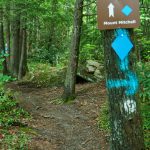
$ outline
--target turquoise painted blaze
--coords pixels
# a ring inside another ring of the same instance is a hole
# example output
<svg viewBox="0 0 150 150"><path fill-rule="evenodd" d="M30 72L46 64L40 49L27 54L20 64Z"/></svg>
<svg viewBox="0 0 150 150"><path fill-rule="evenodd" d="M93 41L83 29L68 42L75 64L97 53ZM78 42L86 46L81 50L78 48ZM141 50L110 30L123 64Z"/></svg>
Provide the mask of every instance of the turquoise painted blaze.
<svg viewBox="0 0 150 150"><path fill-rule="evenodd" d="M112 47L120 59L122 60L126 59L124 58L127 57L128 53L130 52L133 47L133 45L131 41L128 36L127 32L123 31L125 30L118 29L116 38L115 39L112 44Z"/></svg>
<svg viewBox="0 0 150 150"><path fill-rule="evenodd" d="M135 94L138 90L139 85L138 84L138 80L136 76L136 74L129 70L129 63L128 56L126 56L126 53L123 57L122 55L121 57L122 54L119 56L121 56L120 58L118 61L118 66L121 72L122 71L125 75L125 79L108 79L106 83L108 89L118 88L122 87L126 88L125 93L127 96L131 96ZM120 36L124 37L125 36L130 41L128 31L125 29L117 29L116 32L116 40L119 35L120 38ZM122 47L133 47L130 45L131 43L132 42L128 42L126 44L121 40L120 41L116 41L122 45L121 47L117 47L118 51L121 51L122 49ZM113 43L112 46L114 49ZM127 44L128 44L131 46L126 45ZM129 52L128 50L127 54Z"/></svg>

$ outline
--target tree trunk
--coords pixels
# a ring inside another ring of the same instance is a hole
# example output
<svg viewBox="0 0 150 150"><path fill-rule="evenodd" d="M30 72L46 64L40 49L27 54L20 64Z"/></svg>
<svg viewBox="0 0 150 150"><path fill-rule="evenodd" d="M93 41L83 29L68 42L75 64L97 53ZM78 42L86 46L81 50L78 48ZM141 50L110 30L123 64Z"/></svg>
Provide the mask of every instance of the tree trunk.
<svg viewBox="0 0 150 150"><path fill-rule="evenodd" d="M20 35L20 15L18 14L14 14L14 17L12 23L12 48L10 54L10 60L11 72L12 76L17 77L18 77L19 68L20 56L19 42L21 41L19 41Z"/></svg>
<svg viewBox="0 0 150 150"><path fill-rule="evenodd" d="M116 37L121 36L126 36L130 39L128 30L119 29L122 32L120 36L119 30L113 30L105 31L104 34L104 38L105 60L106 68L107 80L107 84L109 100L110 110L110 114L111 136L111 150L144 150L144 143L143 136L141 119L139 110L139 106L137 97L138 83L135 73L133 72L134 68L133 60L131 54L129 59L128 61L128 56L123 60L120 59L112 48L111 45ZM121 42L120 45L122 44Z"/></svg>
<svg viewBox="0 0 150 150"><path fill-rule="evenodd" d="M23 75L24 77L28 69L27 68L27 29L26 31L27 26L26 28L27 24L26 26L27 18L26 18L27 16L25 12L20 15L24 17L20 18L21 22L20 20L20 34L19 47L20 53L19 57L20 59L19 63L18 78L19 80L23 78Z"/></svg>
<svg viewBox="0 0 150 150"><path fill-rule="evenodd" d="M71 50L70 54L70 58L68 66L67 71L65 82L63 98L66 100L74 99L75 95L75 88L76 78L78 62L79 50L80 45L81 29L82 25L83 11L83 0L76 0L75 6L74 19L73 33L72 40Z"/></svg>
<svg viewBox="0 0 150 150"><path fill-rule="evenodd" d="M18 79L20 79L26 74L27 68L27 38L26 29L23 29L22 36L22 43L21 54L19 68Z"/></svg>
<svg viewBox="0 0 150 150"><path fill-rule="evenodd" d="M5 49L4 38L4 34L3 21L3 12L2 11L4 10L1 10L0 13L0 51L4 58L5 58L3 62L3 74L7 75L6 74L8 73L7 68L7 64L5 54Z"/></svg>
<svg viewBox="0 0 150 150"><path fill-rule="evenodd" d="M19 41L19 50L20 54L19 52L20 57L19 55L20 59L21 59L22 48L24 35L23 36L24 32L23 34L24 30L23 32L24 28L21 26L24 26L24 22L23 24L22 19L19 20L21 20L20 23L20 28Z"/></svg>
<svg viewBox="0 0 150 150"><path fill-rule="evenodd" d="M55 42L56 34L55 33L57 29L56 18L56 14L59 8L58 9L57 3L58 5L58 0L52 0L51 3L51 7L52 17L50 21L50 26L47 28L49 28L48 33L49 31L49 35L47 43L47 47L49 51L52 51L53 49L52 45L56 43ZM55 64L56 66L56 57L57 53L56 51L52 53L53 55L52 57L54 58L48 61L50 62L54 65Z"/></svg>
<svg viewBox="0 0 150 150"><path fill-rule="evenodd" d="M6 34L5 48L6 52L9 56L8 55L6 59L7 63L7 67L9 71L10 69L10 35L11 37L10 30L10 5L7 5L6 7L7 13L6 11L5 18L6 18L5 21L5 36Z"/></svg>
<svg viewBox="0 0 150 150"><path fill-rule="evenodd" d="M5 26L6 40L6 45L5 46L6 52L9 56L6 58L7 64L8 69L10 69L10 22L7 18L5 25L7 26Z"/></svg>

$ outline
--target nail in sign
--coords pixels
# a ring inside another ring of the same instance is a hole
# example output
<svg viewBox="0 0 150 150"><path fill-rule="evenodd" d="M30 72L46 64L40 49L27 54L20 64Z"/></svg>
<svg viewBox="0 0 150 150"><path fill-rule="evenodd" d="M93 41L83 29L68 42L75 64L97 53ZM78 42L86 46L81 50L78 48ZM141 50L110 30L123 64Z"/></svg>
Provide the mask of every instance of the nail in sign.
<svg viewBox="0 0 150 150"><path fill-rule="evenodd" d="M134 28L139 27L140 23L139 6L139 0L97 0L98 10L98 28L101 30L111 29L122 28Z"/></svg>

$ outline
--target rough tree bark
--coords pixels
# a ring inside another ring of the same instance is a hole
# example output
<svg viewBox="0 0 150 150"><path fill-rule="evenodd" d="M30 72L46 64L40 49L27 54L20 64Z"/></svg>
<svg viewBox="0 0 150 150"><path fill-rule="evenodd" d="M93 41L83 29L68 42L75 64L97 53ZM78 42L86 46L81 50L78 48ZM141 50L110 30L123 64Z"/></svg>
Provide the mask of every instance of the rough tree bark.
<svg viewBox="0 0 150 150"><path fill-rule="evenodd" d="M0 13L0 51L4 56L5 52L5 47L4 38L4 34L3 21L3 10L1 10ZM3 56L5 59L3 62L3 74L5 74L5 76L8 72L7 67L6 58L7 57Z"/></svg>
<svg viewBox="0 0 150 150"><path fill-rule="evenodd" d="M5 26L4 24L5 28L5 32L6 38L5 42L7 47L5 48L7 48L6 51L6 52L9 56L6 58L8 70L10 70L10 35L11 37L10 30L10 5L7 5L6 7L7 13L5 10Z"/></svg>
<svg viewBox="0 0 150 150"><path fill-rule="evenodd" d="M10 68L10 22L7 18L5 25L5 27L6 39L7 49L6 53L9 55L6 60L7 61L8 71Z"/></svg>
<svg viewBox="0 0 150 150"><path fill-rule="evenodd" d="M54 50L53 45L56 45L55 39L56 39L57 26L56 15L59 9L58 0L51 0L51 6L52 18L50 20L50 25L48 25L48 31L49 35L47 41L47 48L50 52L51 50L52 56L51 60L50 58L49 61L52 65L57 65L57 52L58 51Z"/></svg>
<svg viewBox="0 0 150 150"><path fill-rule="evenodd" d="M58 9L58 5L57 7L58 1L56 0L52 0L51 3L51 10L53 18L52 16L51 21L51 23L49 27L49 35L47 43L48 43L48 49L49 51L53 42L53 39L55 35L55 31L56 27L55 17L54 17Z"/></svg>
<svg viewBox="0 0 150 150"><path fill-rule="evenodd" d="M20 36L20 16L18 13L17 15L15 11L14 13L14 17L11 26L12 24L12 31L11 29L12 33L11 31L12 35L12 48L10 54L10 67L11 75L15 77L18 77L19 68L20 56L20 51L19 46L20 38L19 34Z"/></svg>
<svg viewBox="0 0 150 150"><path fill-rule="evenodd" d="M125 60L121 61L111 46L112 43L115 38L115 34L116 30L111 30L109 31L105 31L104 34L104 40L105 58L107 81L108 94L109 98L110 114L111 136L111 150L144 150L144 144L141 119L140 114L138 101L137 94L137 86L138 86L136 77L134 73L134 68L133 61L131 53L129 57L129 63L127 57Z"/></svg>
<svg viewBox="0 0 150 150"><path fill-rule="evenodd" d="M20 79L24 76L25 76L27 69L28 71L27 66L27 35L26 28L23 28L22 31L22 39L21 52L20 61L19 68L18 79Z"/></svg>
<svg viewBox="0 0 150 150"><path fill-rule="evenodd" d="M74 99L75 95L75 88L76 78L78 62L79 50L80 43L81 31L82 24L83 10L83 1L85 0L76 0L74 14L74 23L73 30L72 41L71 45L70 58L67 70L65 82L63 98L66 100Z"/></svg>

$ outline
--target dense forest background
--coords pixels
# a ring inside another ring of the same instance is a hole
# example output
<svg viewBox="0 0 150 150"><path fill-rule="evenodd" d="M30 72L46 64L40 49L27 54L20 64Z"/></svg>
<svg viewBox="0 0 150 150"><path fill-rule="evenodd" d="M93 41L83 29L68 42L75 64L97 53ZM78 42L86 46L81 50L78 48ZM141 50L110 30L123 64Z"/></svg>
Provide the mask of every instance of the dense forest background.
<svg viewBox="0 0 150 150"><path fill-rule="evenodd" d="M18 62L17 66L20 64L22 51L28 55L28 59L40 62L48 62L50 65L55 66L62 64L62 65L66 65L70 48L71 36L73 28L73 23L72 25L74 14L74 1L70 2L64 1L16 1L8 1L4 0L6 1L1 1L1 9L0 7L1 15L1 30L3 33L3 37L0 38L4 38L3 46L8 53L13 54L17 53L20 54L20 58L16 58L17 60L13 62L13 58L10 58L10 66L17 61ZM97 28L96 3L96 1L88 1L84 0L83 17L82 34L80 48L80 62L83 62L89 59L94 59L103 62L103 42L101 34ZM137 49L137 55L138 61L148 61L149 57L149 18L149 2L145 0L146 1L141 1L141 24L140 28L135 30L135 42ZM16 72L11 71L16 75L18 71Z"/></svg>
<svg viewBox="0 0 150 150"><path fill-rule="evenodd" d="M75 72L80 79L92 82L99 82L104 81L104 58L103 35L103 31L100 32L97 27L97 9L95 0L84 0L83 3L82 11L78 12L79 8L75 7L75 0L4 0L0 0L0 65L1 99L4 94L4 83L11 81L17 81L21 84L27 84L31 86L42 87L50 87L54 85L64 85L65 81L66 72L71 55L70 54L73 47L73 38L72 34L74 33L77 26L73 23L75 20L75 12L81 13L80 15L82 22L79 26L81 30L79 30L79 55L78 70ZM135 53L136 63L136 67L140 83L140 91L139 93L142 106L144 122L145 142L148 148L150 145L150 135L148 134L150 127L148 120L149 113L150 83L150 15L150 4L149 0L140 0L140 11L141 27L134 29L134 42L136 49ZM85 67L89 61L99 62L101 68L98 77L84 70ZM2 124L6 126L14 121L9 119L10 123L4 116L4 114L0 114L1 118L5 118L0 120L0 128ZM7 101L9 96L6 96L0 104ZM12 104L9 102L8 106L2 106L5 107L9 107L16 104ZM20 114L22 115L22 110L19 110ZM0 110L5 109L0 106ZM0 138L1 140L1 133Z"/></svg>

